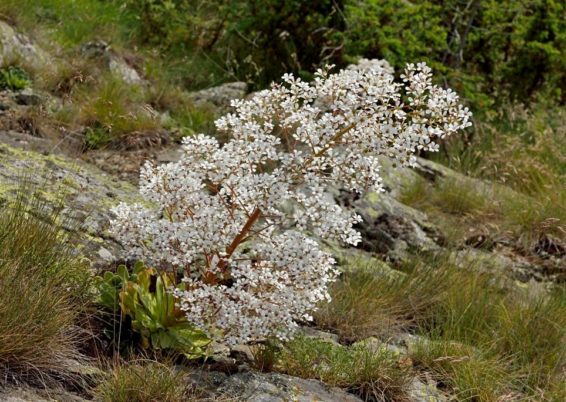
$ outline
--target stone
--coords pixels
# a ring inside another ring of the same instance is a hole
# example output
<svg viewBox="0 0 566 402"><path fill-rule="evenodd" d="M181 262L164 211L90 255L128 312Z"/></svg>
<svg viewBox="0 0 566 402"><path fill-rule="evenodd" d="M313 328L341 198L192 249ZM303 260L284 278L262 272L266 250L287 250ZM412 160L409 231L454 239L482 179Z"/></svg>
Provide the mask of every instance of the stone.
<svg viewBox="0 0 566 402"><path fill-rule="evenodd" d="M0 388L0 402L86 402L87 400L77 395L61 389L53 390L55 389L44 389L40 390L36 389L31 389L18 387L10 388Z"/></svg>
<svg viewBox="0 0 566 402"><path fill-rule="evenodd" d="M126 60L114 52L109 44L102 40L96 40L85 43L81 47L81 52L85 57L93 59L99 59L103 61L110 72L121 79L126 83L132 85L145 85L146 83L139 74L136 69L129 65Z"/></svg>
<svg viewBox="0 0 566 402"><path fill-rule="evenodd" d="M332 343L332 344L339 345L339 335L317 329L312 327L301 327L300 332L305 337Z"/></svg>
<svg viewBox="0 0 566 402"><path fill-rule="evenodd" d="M217 114L221 115L230 110L230 101L237 99L243 99L247 92L247 84L244 82L232 82L190 93L189 98L196 106L200 106L208 104L214 105L217 109Z"/></svg>
<svg viewBox="0 0 566 402"><path fill-rule="evenodd" d="M400 345L398 345L387 343L375 337L371 337L357 342L352 345L357 346L364 347L371 351L375 353L386 353L396 357L400 357L407 354L407 348Z"/></svg>
<svg viewBox="0 0 566 402"><path fill-rule="evenodd" d="M102 268L125 257L124 249L108 232L110 220L113 216L109 209L121 201L128 202L143 202L139 196L137 188L106 173L82 161L46 152L42 153L16 148L20 144L16 142L10 145L0 142L0 204L14 198L24 180L28 188L32 188L45 207L45 211L38 211L46 214L55 210L60 210L58 224L69 234L69 238L77 247L77 253L90 260L94 269ZM22 144L25 149L26 144Z"/></svg>
<svg viewBox="0 0 566 402"><path fill-rule="evenodd" d="M449 401L447 397L439 391L434 380L426 383L417 378L413 378L413 379L408 388L407 394L410 402L442 402Z"/></svg>
<svg viewBox="0 0 566 402"><path fill-rule="evenodd" d="M23 67L39 70L49 67L52 62L51 57L46 52L36 45L26 36L18 32L6 22L0 21L0 65L8 65L16 62L25 66Z"/></svg>
<svg viewBox="0 0 566 402"><path fill-rule="evenodd" d="M142 84L143 80L135 69L129 65L122 59L115 55L112 55L109 59L108 63L108 67L111 72L122 79L122 80L128 84Z"/></svg>
<svg viewBox="0 0 566 402"><path fill-rule="evenodd" d="M560 283L566 281L566 267L563 260L555 258L537 261L536 263L531 259L517 254L500 246L492 251L487 251L470 248L452 252L450 257L455 264L464 268L469 268L498 275L499 276L503 275L523 283L527 283L533 280L541 282L555 282Z"/></svg>
<svg viewBox="0 0 566 402"><path fill-rule="evenodd" d="M15 94L15 100L19 105L32 106L41 104L44 100L42 96L38 94L30 88L25 88Z"/></svg>
<svg viewBox="0 0 566 402"><path fill-rule="evenodd" d="M256 402L286 402L290 401L303 402L358 402L362 400L338 388L330 387L319 381L310 379L303 379L275 373L268 373L246 372L227 376L218 386L217 391L219 394L234 398L241 401Z"/></svg>
<svg viewBox="0 0 566 402"><path fill-rule="evenodd" d="M115 258L113 254L105 248L103 247L101 247L98 252L98 255L102 260L110 262L115 261Z"/></svg>
<svg viewBox="0 0 566 402"><path fill-rule="evenodd" d="M357 247L369 252L383 255L389 260L396 262L405 260L411 252L440 251L442 240L442 235L439 229L429 221L425 214L401 203L387 193L369 193L360 198L355 194L341 192L337 198L340 204L346 207L353 207L358 215L362 216L362 222L356 225L356 229L362 234L362 241Z"/></svg>

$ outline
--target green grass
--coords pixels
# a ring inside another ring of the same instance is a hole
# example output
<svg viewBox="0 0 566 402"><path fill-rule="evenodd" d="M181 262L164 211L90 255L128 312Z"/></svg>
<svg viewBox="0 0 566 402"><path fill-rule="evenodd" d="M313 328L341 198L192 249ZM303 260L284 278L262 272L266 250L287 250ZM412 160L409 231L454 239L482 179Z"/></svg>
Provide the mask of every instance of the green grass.
<svg viewBox="0 0 566 402"><path fill-rule="evenodd" d="M22 189L16 202L5 204L0 210L0 293L0 371L3 380L46 382L59 378L74 378L68 366L70 360L84 360L78 349L80 340L76 325L78 316L88 295L89 274L86 266L78 260L74 253L74 248L65 242L64 234L52 222L59 217L46 210L45 206L26 189ZM28 208L34 212L34 216L27 214ZM25 201L29 196L32 200L31 205Z"/></svg>
<svg viewBox="0 0 566 402"><path fill-rule="evenodd" d="M319 340L299 337L285 345L279 357L278 369L290 375L305 378L314 378L333 386L342 387L368 401L407 401L406 389L411 377L408 368L399 361L399 356L385 349L374 350L363 345L356 345L349 347L345 347Z"/></svg>
<svg viewBox="0 0 566 402"><path fill-rule="evenodd" d="M550 190L546 194L540 193L539 195L523 196L503 195L499 202L501 207L502 217L502 229L511 232L515 237L520 247L526 250L532 250L535 243L544 236L550 236L556 239L565 246L566 244L566 190L564 186L560 187L559 186Z"/></svg>
<svg viewBox="0 0 566 402"><path fill-rule="evenodd" d="M463 173L504 185L516 191L512 194L505 192L495 192L489 201L501 210L500 224L503 231L510 231L519 240L522 247L528 249L542 235L551 235L566 243L566 115L563 108L549 107L544 104L533 104L529 110L519 106L504 106L492 117L476 123L475 135L468 144L457 138L452 139L448 146L447 154L436 154L436 159ZM408 191L407 199L414 198Z"/></svg>
<svg viewBox="0 0 566 402"><path fill-rule="evenodd" d="M422 341L413 346L411 357L418 368L423 368L431 372L437 380L447 384L458 400L467 401L499 401L508 396L516 395L511 386L513 379L504 360L483 356L481 352L467 345L458 343L448 340Z"/></svg>
<svg viewBox="0 0 566 402"><path fill-rule="evenodd" d="M190 396L194 396L194 391L183 380L184 373L168 365L156 361L144 360L138 360L125 363L119 363L109 372L105 380L98 385L94 392L97 399L102 402L179 402L191 400Z"/></svg>
<svg viewBox="0 0 566 402"><path fill-rule="evenodd" d="M41 45L45 47L49 47L55 44L65 48L69 48L80 45L87 41L95 39L103 39L111 42L116 46L124 45L130 38L130 32L137 23L134 16L125 12L119 2L111 1L89 0L3 0L0 4L0 14L10 21L15 22L18 27L27 32L37 33L48 32L46 36L37 35ZM37 32L38 28L42 32Z"/></svg>
<svg viewBox="0 0 566 402"><path fill-rule="evenodd" d="M112 0L5 0L0 3L0 17L14 24L19 30L31 35L44 48L52 53L62 54L67 62L78 56L71 54L88 41L103 40L110 44L115 51L122 53L127 49L135 48L137 54L143 61L144 72L151 77L158 76L175 85L190 89L199 89L235 79L230 73L230 63L223 64L213 60L198 44L189 47L170 48L167 42L168 38L158 37L158 43L145 43L144 33L147 28L139 11L122 1ZM198 42L196 36L193 41Z"/></svg>
<svg viewBox="0 0 566 402"><path fill-rule="evenodd" d="M142 88L129 86L119 79L112 77L107 77L94 85L88 85L78 88L74 96L73 105L77 110L76 123L90 128L87 132L87 143L90 147L95 148L105 145L111 141L119 141L121 137L159 129L160 125L156 116L152 116L150 112L144 109L144 93Z"/></svg>
<svg viewBox="0 0 566 402"><path fill-rule="evenodd" d="M373 335L385 340L395 336L396 327L390 324L395 321L426 339L408 348L416 369L432 373L460 400L495 401L512 395L520 396L519 400L561 400L548 395L564 395L563 377L566 366L566 305L565 301L566 289L561 285L555 285L549 292L533 293L516 286L511 281L484 272L476 264L464 266L455 265L447 254L420 257L402 267L407 274L397 278L392 275L380 275L376 268L372 274L368 266L346 270L341 281L334 285L331 292L333 300L315 315L317 324L338 333L344 341L350 341Z"/></svg>

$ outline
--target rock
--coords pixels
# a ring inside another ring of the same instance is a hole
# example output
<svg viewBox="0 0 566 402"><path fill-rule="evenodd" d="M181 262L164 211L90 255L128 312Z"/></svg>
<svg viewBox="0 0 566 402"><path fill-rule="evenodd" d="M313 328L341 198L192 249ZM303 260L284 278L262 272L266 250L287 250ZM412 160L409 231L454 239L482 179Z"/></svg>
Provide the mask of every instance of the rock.
<svg viewBox="0 0 566 402"><path fill-rule="evenodd" d="M116 76L122 79L125 83L133 85L145 85L146 83L139 74L136 69L129 65L126 60L114 52L109 44L101 40L96 40L83 44L81 47L81 52L85 57L93 59L99 59L103 61L108 69L110 71Z"/></svg>
<svg viewBox="0 0 566 402"><path fill-rule="evenodd" d="M405 260L411 252L418 252L439 251L443 243L443 236L439 228L430 222L426 214L404 204L399 201L402 192L420 178L418 169L398 166L390 159L380 156L381 169L384 191L379 193L374 192L366 194L360 198L358 194L343 191L331 190L339 204L346 207L353 207L363 220L356 228L362 234L362 241L358 248L373 253L380 254L393 262Z"/></svg>
<svg viewBox="0 0 566 402"><path fill-rule="evenodd" d="M156 159L158 163L167 163L176 162L180 160L183 154L183 151L181 147L177 146L175 147L170 147L163 150L158 153Z"/></svg>
<svg viewBox="0 0 566 402"><path fill-rule="evenodd" d="M427 381L426 384L419 379L415 377L410 384L407 392L408 394L409 401L414 402L441 402L448 401L447 397L439 391L434 381Z"/></svg>
<svg viewBox="0 0 566 402"><path fill-rule="evenodd" d="M98 256L104 261L111 262L116 260L115 256L109 251L106 248L102 247L98 250Z"/></svg>
<svg viewBox="0 0 566 402"><path fill-rule="evenodd" d="M69 233L69 237L77 246L77 251L83 256L91 260L94 267L102 267L124 257L123 249L108 232L109 222L112 216L110 208L121 201L130 202L140 202L137 189L133 185L119 180L80 160L74 160L58 155L22 150L10 145L0 143L0 203L14 198L20 185L23 180L36 191L37 196L43 201L47 210L60 210L60 226Z"/></svg>
<svg viewBox="0 0 566 402"><path fill-rule="evenodd" d="M342 192L338 198L339 202L346 207L353 207L362 218L362 222L356 225L362 236L362 242L357 246L367 252L382 254L392 261L401 261L407 258L408 254L412 252L438 251L442 242L442 236L438 228L430 222L425 214L401 203L387 193L370 193L361 198L354 194Z"/></svg>
<svg viewBox="0 0 566 402"><path fill-rule="evenodd" d="M489 273L503 275L523 283L527 283L533 280L541 282L554 282L561 283L566 281L566 269L563 260L555 258L540 260L535 263L529 258L519 255L511 250L506 250L502 246L490 252L476 249L470 249L458 250L452 253L450 257L454 263L463 268L471 268Z"/></svg>
<svg viewBox="0 0 566 402"><path fill-rule="evenodd" d="M0 144L4 144L15 148L32 151L43 154L50 153L60 153L59 149L54 147L54 144L48 140L28 134L14 131L6 131L0 130Z"/></svg>
<svg viewBox="0 0 566 402"><path fill-rule="evenodd" d="M19 105L32 106L38 105L43 103L44 98L38 94L30 88L27 88L20 91L15 94L15 100Z"/></svg>
<svg viewBox="0 0 566 402"><path fill-rule="evenodd" d="M301 334L305 337L323 341L328 342L339 345L339 335L335 334L310 327L302 327L300 330Z"/></svg>
<svg viewBox="0 0 566 402"><path fill-rule="evenodd" d="M375 337L372 337L353 343L354 346L364 347L371 351L375 353L386 353L392 355L390 356L399 357L403 356L407 354L407 348L403 346L387 343Z"/></svg>
<svg viewBox="0 0 566 402"><path fill-rule="evenodd" d="M114 55L109 58L108 66L110 71L117 76L122 78L123 81L129 84L142 84L143 80L135 69L127 64L124 60Z"/></svg>
<svg viewBox="0 0 566 402"><path fill-rule="evenodd" d="M230 104L233 99L243 99L247 92L247 84L244 82L231 82L214 87L194 92L193 92L188 96L196 106L200 106L208 104L212 104L218 109L216 113L220 115L230 110Z"/></svg>
<svg viewBox="0 0 566 402"><path fill-rule="evenodd" d="M388 280L401 280L407 274L399 270L392 268L390 264L384 261L372 253L352 247L344 247L338 243L326 244L325 251L332 254L337 262L337 267L342 273L355 272L362 272L373 275L377 278L385 278Z"/></svg>
<svg viewBox="0 0 566 402"><path fill-rule="evenodd" d="M44 389L40 390L36 389L16 388L8 388L4 389L0 388L0 402L86 402L87 400L81 397L61 389L55 390Z"/></svg>
<svg viewBox="0 0 566 402"><path fill-rule="evenodd" d="M355 396L347 393L341 389L330 387L319 381L303 379L275 373L268 373L246 372L224 377L222 380L216 379L217 385L217 392L221 395L233 398L240 401L257 402L286 402L290 401L303 402L358 402L362 400Z"/></svg>
<svg viewBox="0 0 566 402"><path fill-rule="evenodd" d="M22 64L27 68L39 70L49 66L52 62L51 58L47 53L37 46L26 36L17 32L9 25L6 22L0 21L0 65L7 65L15 63Z"/></svg>

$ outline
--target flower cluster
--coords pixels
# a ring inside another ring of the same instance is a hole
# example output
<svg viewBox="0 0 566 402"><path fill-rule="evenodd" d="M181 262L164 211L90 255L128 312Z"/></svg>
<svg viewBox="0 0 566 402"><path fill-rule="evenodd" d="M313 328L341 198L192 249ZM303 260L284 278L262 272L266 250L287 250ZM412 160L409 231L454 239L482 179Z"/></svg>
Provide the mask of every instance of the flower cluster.
<svg viewBox="0 0 566 402"><path fill-rule="evenodd" d="M334 74L319 69L313 82L306 82L287 74L282 82L256 94L251 99L232 102L235 112L216 120L217 129L230 135L230 141L222 145L213 138L201 135L186 138L183 143L184 155L180 161L159 166L147 162L141 173L140 192L154 209L138 205L121 204L114 209L116 216L111 228L118 239L130 249L133 256L165 269L184 271L184 289L174 291L188 320L229 345L275 336L284 339L291 335L298 321L310 319L309 313L319 302L328 298L327 286L336 276L332 257L321 250L314 238L337 240L354 246L361 237L352 226L360 220L356 214L337 205L325 190L330 185L352 191L381 190L379 155L386 155L404 165L412 165L416 150L437 150L436 140L470 125L470 112L459 104L457 94L431 84L431 70L424 64L408 65L398 83L391 68L385 61L363 60L357 65Z"/></svg>

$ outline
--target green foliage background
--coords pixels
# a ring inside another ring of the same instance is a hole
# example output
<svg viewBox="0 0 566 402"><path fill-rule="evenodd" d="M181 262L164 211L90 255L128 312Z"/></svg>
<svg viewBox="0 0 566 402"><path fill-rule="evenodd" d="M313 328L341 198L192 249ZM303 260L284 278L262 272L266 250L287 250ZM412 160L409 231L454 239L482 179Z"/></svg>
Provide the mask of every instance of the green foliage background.
<svg viewBox="0 0 566 402"><path fill-rule="evenodd" d="M384 58L397 67L416 60L426 60L440 73L443 80L461 93L477 107L487 106L500 99L528 102L540 93L554 101L564 103L566 86L566 4L558 0L321 0L314 1L241 0L127 0L125 10L139 20L137 39L142 43L156 44L170 54L200 53L208 68L204 69L217 75L251 81L260 87L280 77L282 73L291 71L307 77L318 66L325 63L346 64L360 57ZM189 85L203 85L202 78L194 76L189 79Z"/></svg>

